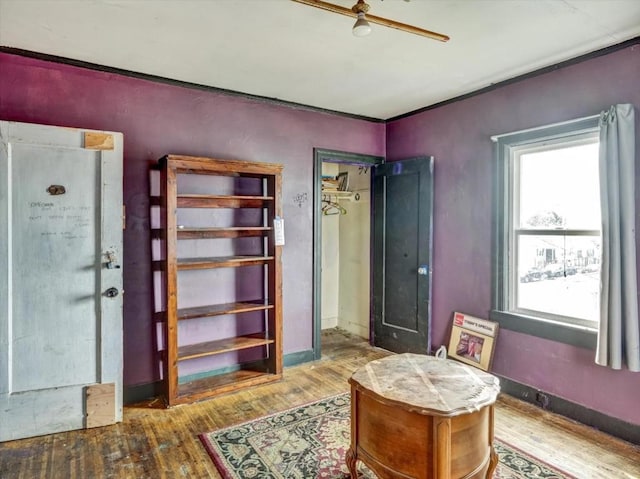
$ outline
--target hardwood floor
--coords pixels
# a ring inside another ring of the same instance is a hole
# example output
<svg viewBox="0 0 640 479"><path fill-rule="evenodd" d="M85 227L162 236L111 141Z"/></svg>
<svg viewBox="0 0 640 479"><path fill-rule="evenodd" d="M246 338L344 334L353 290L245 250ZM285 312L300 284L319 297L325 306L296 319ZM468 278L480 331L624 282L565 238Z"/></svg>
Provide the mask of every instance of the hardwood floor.
<svg viewBox="0 0 640 479"><path fill-rule="evenodd" d="M331 330L323 333L323 358L319 361L285 369L284 379L280 382L254 388L195 404L164 409L161 399L126 407L122 423L108 427L57 434L30 439L0 443L0 478L47 478L82 479L105 478L220 478L198 438L199 433L249 420L307 402L348 391L347 379L355 369L371 360L386 356L388 352L370 347L363 341L337 330ZM579 478L626 479L640 479L640 447L630 444L509 397L501 396L496 409L496 435L505 441L567 471Z"/></svg>

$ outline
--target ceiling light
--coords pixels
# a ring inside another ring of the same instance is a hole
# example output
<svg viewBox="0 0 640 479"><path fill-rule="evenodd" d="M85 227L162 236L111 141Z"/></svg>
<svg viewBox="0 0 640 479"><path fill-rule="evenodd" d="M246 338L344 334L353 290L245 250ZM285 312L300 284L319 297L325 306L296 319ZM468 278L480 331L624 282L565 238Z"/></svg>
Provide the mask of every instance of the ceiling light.
<svg viewBox="0 0 640 479"><path fill-rule="evenodd" d="M371 31L371 27L369 23L365 18L365 13L358 13L358 18L353 27L352 32L354 36L362 37L368 35Z"/></svg>
<svg viewBox="0 0 640 479"><path fill-rule="evenodd" d="M352 28L352 32L354 36L360 37L368 35L371 31L371 27L368 21L366 20L365 15L369 9L369 5L364 2L364 0L358 0L358 2L352 7L352 11L357 14L357 20Z"/></svg>
<svg viewBox="0 0 640 479"><path fill-rule="evenodd" d="M366 23L370 23L422 36L443 42L451 40L449 36L412 25L405 24L394 20L373 15L366 16ZM363 0L359 0L353 7L349 8L338 5L322 0L292 0L294 2L350 17L358 17L360 12L368 15L369 6ZM354 27L358 26L358 21Z"/></svg>

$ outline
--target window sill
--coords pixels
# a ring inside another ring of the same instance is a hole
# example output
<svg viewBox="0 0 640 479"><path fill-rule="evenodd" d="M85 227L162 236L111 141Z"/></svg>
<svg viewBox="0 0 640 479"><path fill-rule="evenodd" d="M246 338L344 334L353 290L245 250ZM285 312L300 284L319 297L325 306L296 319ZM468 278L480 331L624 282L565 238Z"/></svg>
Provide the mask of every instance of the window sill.
<svg viewBox="0 0 640 479"><path fill-rule="evenodd" d="M548 320L539 319L513 313L495 310L491 310L489 315L490 319L499 323L501 328L510 330L586 349L596 350L597 341L597 331L593 329L582 328Z"/></svg>

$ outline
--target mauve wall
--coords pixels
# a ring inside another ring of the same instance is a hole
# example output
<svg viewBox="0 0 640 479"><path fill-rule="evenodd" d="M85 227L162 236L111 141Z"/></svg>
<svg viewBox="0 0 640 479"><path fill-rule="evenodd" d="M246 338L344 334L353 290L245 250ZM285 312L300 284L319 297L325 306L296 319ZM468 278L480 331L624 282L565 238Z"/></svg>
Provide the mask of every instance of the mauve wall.
<svg viewBox="0 0 640 479"><path fill-rule="evenodd" d="M127 214L127 224L124 233L124 381L127 386L158 380L158 368L154 361L154 344L151 314L153 305L150 262L148 165L167 153L209 156L284 164L283 202L287 236L283 256L284 354L312 349L312 203L313 147L319 147L384 156L385 145L384 124L268 104L239 97L163 84L7 54L0 53L0 119L5 120L124 132L124 198ZM305 201L299 206L295 200L298 196Z"/></svg>
<svg viewBox="0 0 640 479"><path fill-rule="evenodd" d="M493 153L490 136L596 114L614 103L633 103L636 107L637 127L640 134L640 46L632 46L627 49L506 86L489 92L389 123L387 127L387 159L392 160L427 154L435 156L433 300L433 345L446 344L453 311L461 311L487 319L491 304L491 271L492 173ZM594 365L594 352L502 329L498 340L493 369L496 373L634 424L640 424L640 374L613 370ZM640 178L640 165L636 173Z"/></svg>
<svg viewBox="0 0 640 479"><path fill-rule="evenodd" d="M0 53L0 119L7 120L120 131L125 135L124 183L128 225L124 233L125 310L124 314L125 384L134 385L159 379L153 353L148 191L148 165L167 152L284 163L285 167L283 196L287 238L283 253L284 279L284 347L286 354L310 349L312 338L312 148L319 147L377 155L385 155L384 125L262 103L242 98L167 85ZM614 103L630 102L640 107L640 47L630 48L388 124L387 128L387 153L390 160L425 154L435 155L433 345L446 344L452 312L458 310L486 318L490 307L492 148L490 135L591 115ZM640 412L636 398L640 397L640 376L623 371L617 372L593 365L593 352L509 331L501 330L493 368L499 374L635 424L640 424ZM299 207L293 197L306 194L307 201Z"/></svg>

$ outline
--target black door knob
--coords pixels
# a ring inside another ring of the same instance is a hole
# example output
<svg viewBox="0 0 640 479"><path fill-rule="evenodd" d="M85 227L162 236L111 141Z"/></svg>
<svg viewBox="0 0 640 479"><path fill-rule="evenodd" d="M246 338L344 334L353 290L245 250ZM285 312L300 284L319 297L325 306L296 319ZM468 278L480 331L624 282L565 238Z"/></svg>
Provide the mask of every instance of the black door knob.
<svg viewBox="0 0 640 479"><path fill-rule="evenodd" d="M113 287L111 287L105 291L105 295L110 298L113 298L118 296L119 292L117 288Z"/></svg>

